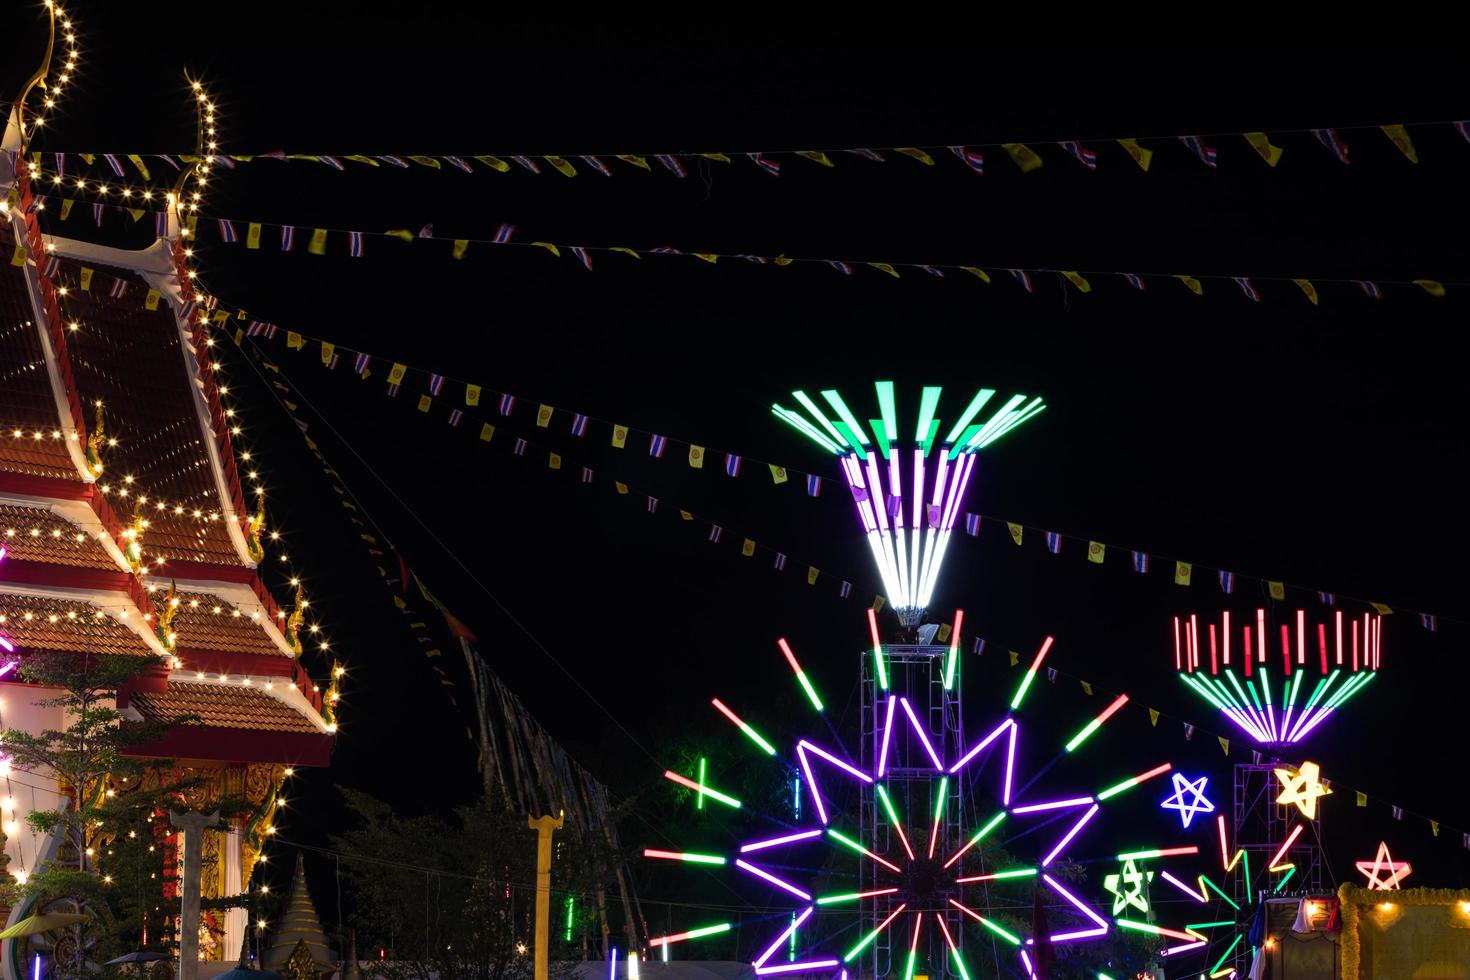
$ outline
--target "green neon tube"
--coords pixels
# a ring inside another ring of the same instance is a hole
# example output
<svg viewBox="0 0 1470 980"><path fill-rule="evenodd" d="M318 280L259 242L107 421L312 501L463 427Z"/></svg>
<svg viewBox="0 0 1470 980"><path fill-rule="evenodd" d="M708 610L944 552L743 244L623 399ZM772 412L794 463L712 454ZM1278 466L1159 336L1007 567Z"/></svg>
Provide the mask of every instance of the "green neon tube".
<svg viewBox="0 0 1470 980"><path fill-rule="evenodd" d="M844 955L843 962L849 962L865 949L904 909L907 905L901 905L892 914L870 932Z"/></svg>
<svg viewBox="0 0 1470 980"><path fill-rule="evenodd" d="M890 381L880 381L875 384L883 426L883 434L888 442L896 442L898 437L894 382Z"/></svg>
<svg viewBox="0 0 1470 980"><path fill-rule="evenodd" d="M884 657L881 646L875 646L873 650L878 677L881 689L885 691L889 690L889 681Z"/></svg>
<svg viewBox="0 0 1470 980"><path fill-rule="evenodd" d="M944 808L946 800L947 782L947 775L941 777L939 784L934 807L934 820L937 825Z"/></svg>
<svg viewBox="0 0 1470 980"><path fill-rule="evenodd" d="M920 410L916 430L915 439L916 443L924 443L928 437L942 391L942 387L934 386L925 386L922 390Z"/></svg>
<svg viewBox="0 0 1470 980"><path fill-rule="evenodd" d="M1005 811L1000 811L989 820L972 838L967 847L972 846L977 843L1004 820L1007 815Z"/></svg>
<svg viewBox="0 0 1470 980"><path fill-rule="evenodd" d="M982 388L977 392L956 423L949 432L944 441L949 446L955 444L963 431L967 428L986 403L995 393L995 389Z"/></svg>
<svg viewBox="0 0 1470 980"><path fill-rule="evenodd" d="M1189 924L1184 927L1187 930L1220 927L1225 926L1232 926L1236 925L1235 919L1218 921Z"/></svg>
<svg viewBox="0 0 1470 980"><path fill-rule="evenodd" d="M834 441L840 444L844 441L841 435L830 420L810 397L803 391L798 389L792 392L793 397L807 410L828 433Z"/></svg>
<svg viewBox="0 0 1470 980"><path fill-rule="evenodd" d="M1297 869L1294 866L1286 872L1273 890L1273 894L1278 893L1286 883L1294 874Z"/></svg>
<svg viewBox="0 0 1470 980"><path fill-rule="evenodd" d="M892 824L897 827L901 827L901 822L886 790L882 785L877 785L876 790L880 800Z"/></svg>
<svg viewBox="0 0 1470 980"><path fill-rule="evenodd" d="M844 422L858 438L861 447L865 447L869 441L862 425L848 408L838 392L834 389L823 389L821 394Z"/></svg>
<svg viewBox="0 0 1470 980"><path fill-rule="evenodd" d="M1237 934L1234 940L1230 945L1225 952L1208 972L1212 974L1220 968L1243 938L1243 934Z"/></svg>
<svg viewBox="0 0 1470 980"><path fill-rule="evenodd" d="M1295 706L1297 696L1304 671L1299 668L1294 674L1293 679L1285 705L1286 708L1291 708Z"/></svg>
<svg viewBox="0 0 1470 980"><path fill-rule="evenodd" d="M973 451L981 447L991 432L997 428L1021 402L1025 401L1025 395L1015 395L990 418L965 444L966 448Z"/></svg>
<svg viewBox="0 0 1470 980"><path fill-rule="evenodd" d="M574 916L574 898L568 897L566 901L566 915L565 938L567 942L571 942Z"/></svg>
<svg viewBox="0 0 1470 980"><path fill-rule="evenodd" d="M883 419L869 419L869 425L877 443L881 455L886 459L892 448L892 443L886 433Z"/></svg>
<svg viewBox="0 0 1470 980"><path fill-rule="evenodd" d="M698 778L699 788L697 792L697 809L702 810L704 807L704 787L706 779L706 758L702 756L699 759L699 774Z"/></svg>
<svg viewBox="0 0 1470 980"><path fill-rule="evenodd" d="M729 931L731 927L731 923L723 923L718 925L703 927L688 931L685 935L685 939L694 939Z"/></svg>
<svg viewBox="0 0 1470 980"><path fill-rule="evenodd" d="M830 452L840 455L843 451L840 445L829 440L825 437L800 416L778 404L772 404L772 413Z"/></svg>
<svg viewBox="0 0 1470 980"><path fill-rule="evenodd" d="M1039 396L1024 409L1014 415L1003 423L993 432L989 434L977 448L983 448L995 442L1008 432L1034 417L1046 408Z"/></svg>
<svg viewBox="0 0 1470 980"><path fill-rule="evenodd" d="M1021 939L987 918L980 918L982 924L1009 942L1013 945L1018 947L1022 945Z"/></svg>
<svg viewBox="0 0 1470 980"><path fill-rule="evenodd" d="M988 880L992 879L997 880L1033 876L1038 873L1036 869L1018 869L1009 871L997 873L989 876L983 876Z"/></svg>
<svg viewBox="0 0 1470 980"><path fill-rule="evenodd" d="M1022 701L1029 687L1033 681L1052 643L1053 638L1049 636L1043 644L1042 648L1029 666L1025 675L1010 705L1011 710L1016 710Z"/></svg>
<svg viewBox="0 0 1470 980"><path fill-rule="evenodd" d="M1239 905L1227 895L1207 877L1201 875L1200 877L1208 887L1239 912L1240 909ZM1249 881L1248 874L1246 880Z"/></svg>
<svg viewBox="0 0 1470 980"><path fill-rule="evenodd" d="M963 980L971 980L970 976L960 955L958 949L952 947L951 954L956 966L958 972Z"/></svg>

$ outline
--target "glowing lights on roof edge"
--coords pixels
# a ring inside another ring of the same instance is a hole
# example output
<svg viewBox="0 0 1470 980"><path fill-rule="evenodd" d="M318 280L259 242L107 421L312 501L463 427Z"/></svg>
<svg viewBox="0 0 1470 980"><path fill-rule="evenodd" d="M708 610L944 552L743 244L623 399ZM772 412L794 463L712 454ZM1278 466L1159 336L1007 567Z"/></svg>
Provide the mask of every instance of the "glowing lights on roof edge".
<svg viewBox="0 0 1470 980"><path fill-rule="evenodd" d="M978 452L1046 408L1040 397L1012 396L982 424L974 421L997 392L980 388L941 441L942 420L936 418L942 389L936 385L923 387L917 423L910 438L900 436L894 383L882 380L875 384L880 418L870 419L866 429L835 389L819 392L835 417L831 417L804 390L791 393L807 415L774 403L771 412L840 460L842 474L851 491L889 600L906 626L917 624L931 597Z"/></svg>

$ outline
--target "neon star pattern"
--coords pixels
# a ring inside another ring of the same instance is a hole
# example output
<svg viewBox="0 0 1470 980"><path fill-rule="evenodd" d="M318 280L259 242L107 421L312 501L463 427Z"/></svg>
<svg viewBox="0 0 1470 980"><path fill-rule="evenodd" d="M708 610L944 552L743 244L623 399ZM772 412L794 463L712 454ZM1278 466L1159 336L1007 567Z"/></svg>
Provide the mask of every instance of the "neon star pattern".
<svg viewBox="0 0 1470 980"><path fill-rule="evenodd" d="M1154 876L1154 871L1140 871L1132 858L1126 860L1121 871L1104 877L1104 889L1114 895L1112 912L1115 916L1126 911L1130 907L1136 908L1146 916L1149 911L1149 905L1144 890L1145 882L1151 882Z"/></svg>
<svg viewBox="0 0 1470 980"><path fill-rule="evenodd" d="M1367 877L1367 889L1372 890L1398 890L1402 880L1412 873L1412 866L1407 862L1396 862L1392 860L1386 841L1380 843L1374 861L1355 861L1356 869Z"/></svg>
<svg viewBox="0 0 1470 980"><path fill-rule="evenodd" d="M1320 768L1315 762L1304 762L1298 770L1286 768L1278 768L1274 770L1276 776L1283 786L1283 790L1277 798L1277 802L1283 804L1295 804L1301 813L1308 819L1316 819L1317 798L1331 794L1331 790L1320 782Z"/></svg>
<svg viewBox="0 0 1470 980"><path fill-rule="evenodd" d="M1189 828L1194 817L1199 814L1214 812L1215 806L1204 794L1207 779L1205 775L1196 780L1190 780L1181 773L1173 773L1172 778L1175 793L1161 802L1161 808L1179 811L1183 827Z"/></svg>

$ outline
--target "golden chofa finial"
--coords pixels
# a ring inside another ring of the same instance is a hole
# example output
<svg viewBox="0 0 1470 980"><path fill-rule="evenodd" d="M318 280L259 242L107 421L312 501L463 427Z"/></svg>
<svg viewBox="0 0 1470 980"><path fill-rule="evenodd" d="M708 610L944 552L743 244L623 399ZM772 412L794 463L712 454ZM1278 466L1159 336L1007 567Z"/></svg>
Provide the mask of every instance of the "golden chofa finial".
<svg viewBox="0 0 1470 980"><path fill-rule="evenodd" d="M300 633L304 620L304 610L306 603L302 586L298 580L295 587L294 606L286 621L285 633L288 644L293 652L299 656L302 652L302 643L300 637Z"/></svg>
<svg viewBox="0 0 1470 980"><path fill-rule="evenodd" d="M88 433L85 455L88 468L94 477L100 476L104 470L104 464L100 453L106 444L104 412L103 402L99 399L95 404L95 421L92 430Z"/></svg>
<svg viewBox="0 0 1470 980"><path fill-rule="evenodd" d="M162 609L158 616L157 624L155 632L168 653L172 653L176 645L177 638L172 628L173 621L177 614L180 604L177 594L176 581L171 579L169 589L162 602Z"/></svg>

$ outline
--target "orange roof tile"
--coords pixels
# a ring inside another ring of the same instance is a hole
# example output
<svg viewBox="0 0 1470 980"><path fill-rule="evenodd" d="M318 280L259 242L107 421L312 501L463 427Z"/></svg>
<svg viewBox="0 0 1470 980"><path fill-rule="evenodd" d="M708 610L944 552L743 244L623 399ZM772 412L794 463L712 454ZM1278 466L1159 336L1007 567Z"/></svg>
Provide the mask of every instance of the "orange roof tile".
<svg viewBox="0 0 1470 980"><path fill-rule="evenodd" d="M116 570L118 566L95 538L46 508L0 503L0 541L14 559L82 568Z"/></svg>
<svg viewBox="0 0 1470 980"><path fill-rule="evenodd" d="M73 480L80 478L64 444L65 434L53 439L50 433L59 431L59 420L23 270L5 261L0 267L0 434L0 471ZM16 246L9 220L0 221L0 254L8 259ZM32 437L38 430L44 435L40 441ZM17 428L24 433L20 438L12 435Z"/></svg>
<svg viewBox="0 0 1470 980"><path fill-rule="evenodd" d="M259 621L214 594L181 592L178 596L180 604L172 625L179 647L196 650L214 650L278 656L286 656L265 631Z"/></svg>
<svg viewBox="0 0 1470 980"><path fill-rule="evenodd" d="M28 649L85 653L154 656L154 651L127 626L104 614L99 618L100 609L89 603L0 592L0 628L22 654Z"/></svg>
<svg viewBox="0 0 1470 980"><path fill-rule="evenodd" d="M189 716L196 716L198 721L190 723L217 727L266 731L319 734L322 730L292 707L256 688L220 683L194 683L171 679L166 692L133 692L128 703L149 720L166 722Z"/></svg>

